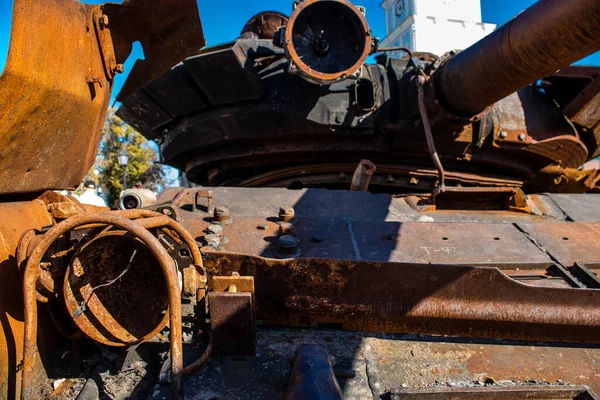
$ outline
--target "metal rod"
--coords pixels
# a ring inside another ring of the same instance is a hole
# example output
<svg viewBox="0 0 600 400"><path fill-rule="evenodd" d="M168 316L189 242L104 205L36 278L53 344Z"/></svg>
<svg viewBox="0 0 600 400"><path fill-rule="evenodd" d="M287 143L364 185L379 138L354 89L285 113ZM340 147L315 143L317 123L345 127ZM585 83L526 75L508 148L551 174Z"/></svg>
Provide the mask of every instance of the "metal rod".
<svg viewBox="0 0 600 400"><path fill-rule="evenodd" d="M413 52L409 49L410 48L399 46L395 46L397 47L379 48L378 47L377 52L386 52L403 51L408 54L410 58L413 58L414 56Z"/></svg>
<svg viewBox="0 0 600 400"><path fill-rule="evenodd" d="M426 136L429 152L439 176L439 185L442 190L445 186L445 171L442 164L436 149L426 108L424 98L425 96L423 88L426 82L426 78L423 76L417 76L418 92L418 99L419 109L423 124Z"/></svg>
<svg viewBox="0 0 600 400"><path fill-rule="evenodd" d="M368 160L361 160L359 164L356 169L352 179L350 190L353 191L368 191L370 183L375 172L377 168L375 164Z"/></svg>

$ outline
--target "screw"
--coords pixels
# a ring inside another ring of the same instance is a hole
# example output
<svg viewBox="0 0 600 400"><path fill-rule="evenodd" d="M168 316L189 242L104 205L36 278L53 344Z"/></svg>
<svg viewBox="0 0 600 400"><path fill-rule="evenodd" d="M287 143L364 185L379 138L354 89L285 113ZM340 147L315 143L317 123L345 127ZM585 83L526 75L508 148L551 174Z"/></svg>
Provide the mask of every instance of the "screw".
<svg viewBox="0 0 600 400"><path fill-rule="evenodd" d="M295 236L289 235L284 235L279 237L278 242L278 246L281 252L283 253L292 254L294 253L299 242L299 241Z"/></svg>
<svg viewBox="0 0 600 400"><path fill-rule="evenodd" d="M507 132L503 131L501 133L500 131L499 137L503 139L507 137Z"/></svg>
<svg viewBox="0 0 600 400"><path fill-rule="evenodd" d="M107 15L101 15L98 20L101 27L105 27L108 26L109 22L109 19Z"/></svg>
<svg viewBox="0 0 600 400"><path fill-rule="evenodd" d="M291 223L282 223L279 228L279 231L281 235L293 235L295 232L295 225Z"/></svg>
<svg viewBox="0 0 600 400"><path fill-rule="evenodd" d="M265 231L264 230L268 229L269 225L267 224L262 224L258 226L257 229L261 230Z"/></svg>
<svg viewBox="0 0 600 400"><path fill-rule="evenodd" d="M526 139L526 135L524 133L520 133L518 137L519 141L524 141Z"/></svg>
<svg viewBox="0 0 600 400"><path fill-rule="evenodd" d="M280 208L279 213L279 218L281 221L288 222L292 221L295 217L295 211L292 207L286 206Z"/></svg>

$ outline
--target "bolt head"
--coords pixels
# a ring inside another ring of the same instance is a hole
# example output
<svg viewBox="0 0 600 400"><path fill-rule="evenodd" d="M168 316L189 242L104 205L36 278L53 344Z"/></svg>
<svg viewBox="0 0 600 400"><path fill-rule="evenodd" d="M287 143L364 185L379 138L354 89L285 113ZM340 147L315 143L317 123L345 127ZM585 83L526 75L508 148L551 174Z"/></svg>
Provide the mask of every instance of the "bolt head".
<svg viewBox="0 0 600 400"><path fill-rule="evenodd" d="M524 141L526 139L526 135L524 133L520 133L518 137L519 141Z"/></svg>
<svg viewBox="0 0 600 400"><path fill-rule="evenodd" d="M215 248L219 247L221 240L220 236L215 234L208 234L210 235L206 235L205 238L204 238L208 246Z"/></svg>
<svg viewBox="0 0 600 400"><path fill-rule="evenodd" d="M124 71L124 65L122 64L117 64L114 69L114 72L117 73L123 73Z"/></svg>
<svg viewBox="0 0 600 400"><path fill-rule="evenodd" d="M216 208L215 206L214 215L217 216L229 216L229 210L227 206L217 206Z"/></svg>
<svg viewBox="0 0 600 400"><path fill-rule="evenodd" d="M501 133L500 131L499 137L503 139L507 137L508 136L507 132L503 131Z"/></svg>
<svg viewBox="0 0 600 400"><path fill-rule="evenodd" d="M283 235L287 235L294 234L295 232L295 225L291 223L282 223L279 228L280 233Z"/></svg>
<svg viewBox="0 0 600 400"><path fill-rule="evenodd" d="M221 225L217 225L213 224L214 225L210 225L207 229L207 233L208 232L211 234L215 234L219 235L223 233L223 228Z"/></svg>
<svg viewBox="0 0 600 400"><path fill-rule="evenodd" d="M101 26L108 26L109 22L109 19L107 15L101 15L99 18L99 22Z"/></svg>
<svg viewBox="0 0 600 400"><path fill-rule="evenodd" d="M292 207L286 206L284 206L280 208L279 213L279 219L282 221L288 222L294 219L295 215L295 211Z"/></svg>
<svg viewBox="0 0 600 400"><path fill-rule="evenodd" d="M299 241L295 236L289 235L284 235L279 237L278 242L279 247L284 248L290 249L291 248L295 248L299 242Z"/></svg>

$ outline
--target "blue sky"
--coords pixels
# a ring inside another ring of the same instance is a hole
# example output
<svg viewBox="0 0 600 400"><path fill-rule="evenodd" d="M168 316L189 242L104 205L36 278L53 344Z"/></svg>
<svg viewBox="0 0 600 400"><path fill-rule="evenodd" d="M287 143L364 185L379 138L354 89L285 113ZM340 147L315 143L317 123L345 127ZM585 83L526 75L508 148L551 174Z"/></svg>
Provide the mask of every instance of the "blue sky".
<svg viewBox="0 0 600 400"><path fill-rule="evenodd" d="M236 38L248 18L260 11L269 10L279 11L289 15L291 11L292 0L231 0L227 1L217 0L198 0L201 17L208 45L213 45ZM535 2L535 0L482 0L482 16L484 22L502 24ZM4 68L8 48L13 0L0 0L0 71ZM383 9L379 7L381 0L355 0L356 4L367 7L367 17L375 36L385 37L385 21ZM600 65L600 55L596 54L584 60L579 64L592 65ZM142 53L138 48L134 52L126 64L126 73L128 73L135 58L141 57ZM115 83L116 88L113 95L117 93L125 78L126 74L118 77ZM102 3L105 1L89 0L85 3ZM222 8L225 3L228 8Z"/></svg>

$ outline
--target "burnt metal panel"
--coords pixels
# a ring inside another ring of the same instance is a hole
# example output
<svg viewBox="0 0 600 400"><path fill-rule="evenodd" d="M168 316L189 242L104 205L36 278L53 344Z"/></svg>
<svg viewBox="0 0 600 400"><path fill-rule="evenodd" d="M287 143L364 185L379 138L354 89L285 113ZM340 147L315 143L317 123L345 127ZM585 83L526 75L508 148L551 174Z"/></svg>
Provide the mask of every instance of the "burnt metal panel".
<svg viewBox="0 0 600 400"><path fill-rule="evenodd" d="M122 5L116 4L106 4L103 9L112 23L113 34L128 40L128 42L115 44L115 51L117 58L122 57L124 63L131 50L131 43L139 41L143 47L144 59L137 60L132 69L117 98L121 102L137 90L163 74L187 57L195 53L206 44L199 13L197 0L127 0Z"/></svg>
<svg viewBox="0 0 600 400"><path fill-rule="evenodd" d="M209 106L208 102L201 93L191 77L184 68L182 64L180 64L164 75L156 79L144 88L147 94L173 117L178 117L183 115L201 110Z"/></svg>
<svg viewBox="0 0 600 400"><path fill-rule="evenodd" d="M550 257L533 244L513 224L475 223L428 223L376 224L365 222L356 222L351 225L363 260L435 264L476 265L480 266L491 265L505 267L515 267L523 269L534 266L548 266L552 264ZM541 227L548 224L540 224Z"/></svg>
<svg viewBox="0 0 600 400"><path fill-rule="evenodd" d="M154 139L159 136L160 128L168 123L172 120L171 116L164 110L147 94L143 90L139 90L128 97L127 97L122 106L116 114L126 121L150 139Z"/></svg>
<svg viewBox="0 0 600 400"><path fill-rule="evenodd" d="M578 222L600 222L600 194L581 194L577 195L565 194L549 194L548 196L553 200L568 217L570 220Z"/></svg>
<svg viewBox="0 0 600 400"><path fill-rule="evenodd" d="M518 226L524 231L540 246L559 262L565 266L572 266L576 263L591 264L600 264L600 223L547 223L543 224L527 223L518 223Z"/></svg>
<svg viewBox="0 0 600 400"><path fill-rule="evenodd" d="M241 48L238 42L223 44L217 48L209 48L197 55L189 58L184 61L185 68L191 75L211 104L216 106L258 99L263 96L264 88L258 75L246 53Z"/></svg>

